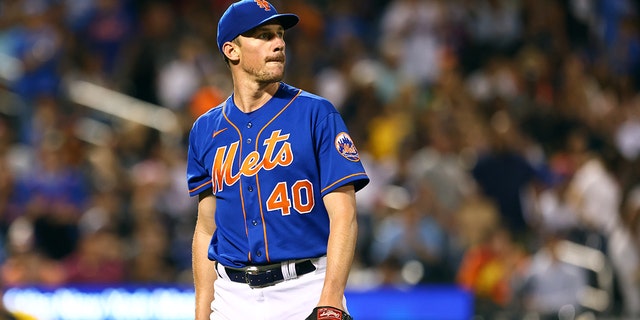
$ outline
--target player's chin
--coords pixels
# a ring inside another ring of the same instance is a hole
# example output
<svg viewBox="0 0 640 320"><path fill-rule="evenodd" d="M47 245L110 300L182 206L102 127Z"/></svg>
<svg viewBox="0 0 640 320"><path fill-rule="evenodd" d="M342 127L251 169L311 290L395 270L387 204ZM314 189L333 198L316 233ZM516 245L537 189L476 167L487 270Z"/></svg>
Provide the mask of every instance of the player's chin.
<svg viewBox="0 0 640 320"><path fill-rule="evenodd" d="M263 74L263 75L260 80L262 82L268 83L273 82L277 82L281 81L284 77L284 70L282 70L278 72L270 72Z"/></svg>
<svg viewBox="0 0 640 320"><path fill-rule="evenodd" d="M284 64L275 64L273 65L268 67L267 72L267 73L272 74L275 76L276 76L280 75L281 77L284 73L284 69L285 70Z"/></svg>

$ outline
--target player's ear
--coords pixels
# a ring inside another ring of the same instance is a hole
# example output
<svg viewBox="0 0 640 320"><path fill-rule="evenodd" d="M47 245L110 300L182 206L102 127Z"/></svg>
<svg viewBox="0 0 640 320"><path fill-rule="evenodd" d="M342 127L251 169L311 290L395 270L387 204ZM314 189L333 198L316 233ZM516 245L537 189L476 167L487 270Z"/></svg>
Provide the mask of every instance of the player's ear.
<svg viewBox="0 0 640 320"><path fill-rule="evenodd" d="M226 58L231 61L237 61L239 58L238 45L232 42L225 42L222 47L222 51Z"/></svg>

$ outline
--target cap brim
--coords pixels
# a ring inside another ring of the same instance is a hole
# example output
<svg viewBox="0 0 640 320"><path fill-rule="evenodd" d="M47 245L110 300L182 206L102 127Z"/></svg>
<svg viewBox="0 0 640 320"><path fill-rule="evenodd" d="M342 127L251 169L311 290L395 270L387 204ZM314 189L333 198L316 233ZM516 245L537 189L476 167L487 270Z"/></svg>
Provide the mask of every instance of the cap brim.
<svg viewBox="0 0 640 320"><path fill-rule="evenodd" d="M274 21L274 20L279 22L285 30L290 28L294 26L299 22L299 18L297 15L293 14L276 14L264 20L255 27L260 26L268 23Z"/></svg>

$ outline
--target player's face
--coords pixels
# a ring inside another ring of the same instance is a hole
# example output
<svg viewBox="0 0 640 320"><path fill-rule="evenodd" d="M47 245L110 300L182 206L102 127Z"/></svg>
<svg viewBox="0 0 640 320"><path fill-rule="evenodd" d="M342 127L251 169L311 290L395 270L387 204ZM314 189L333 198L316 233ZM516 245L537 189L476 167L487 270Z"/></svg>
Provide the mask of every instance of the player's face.
<svg viewBox="0 0 640 320"><path fill-rule="evenodd" d="M239 37L240 44L239 49L241 53L240 62L240 66L243 71L258 82L263 83L268 83L281 81L284 75L285 61L285 53L284 30L282 26L278 24L268 24L256 28L240 36Z"/></svg>

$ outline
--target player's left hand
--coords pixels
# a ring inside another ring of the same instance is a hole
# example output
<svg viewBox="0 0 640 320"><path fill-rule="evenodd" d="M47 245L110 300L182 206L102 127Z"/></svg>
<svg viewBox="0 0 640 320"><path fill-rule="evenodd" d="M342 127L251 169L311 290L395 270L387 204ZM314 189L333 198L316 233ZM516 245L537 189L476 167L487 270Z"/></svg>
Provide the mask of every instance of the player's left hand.
<svg viewBox="0 0 640 320"><path fill-rule="evenodd" d="M349 314L342 310L334 307L328 306L321 306L314 308L312 312L305 320L354 320Z"/></svg>

